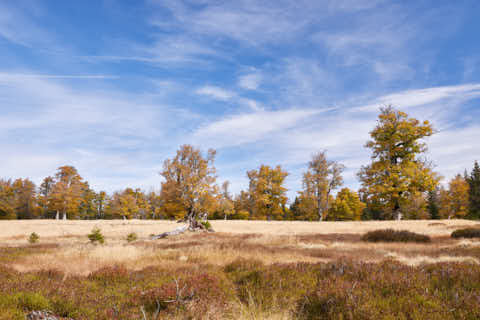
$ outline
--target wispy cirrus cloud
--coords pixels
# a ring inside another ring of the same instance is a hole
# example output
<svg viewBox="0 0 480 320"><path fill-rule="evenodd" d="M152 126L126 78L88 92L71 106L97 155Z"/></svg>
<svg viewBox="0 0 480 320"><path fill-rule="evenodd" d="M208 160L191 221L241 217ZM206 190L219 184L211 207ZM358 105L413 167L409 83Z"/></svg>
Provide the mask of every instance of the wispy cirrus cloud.
<svg viewBox="0 0 480 320"><path fill-rule="evenodd" d="M217 148L228 146L240 145L246 143L251 143L263 139L270 134L291 128L300 125L303 120L326 111L327 110L291 109L286 110L272 111L259 111L230 116L200 127L193 135L193 140L200 144L207 142Z"/></svg>
<svg viewBox="0 0 480 320"><path fill-rule="evenodd" d="M201 95L209 96L215 99L222 100L229 100L235 96L235 93L219 87L213 86L205 86L198 88L195 92L196 94Z"/></svg>

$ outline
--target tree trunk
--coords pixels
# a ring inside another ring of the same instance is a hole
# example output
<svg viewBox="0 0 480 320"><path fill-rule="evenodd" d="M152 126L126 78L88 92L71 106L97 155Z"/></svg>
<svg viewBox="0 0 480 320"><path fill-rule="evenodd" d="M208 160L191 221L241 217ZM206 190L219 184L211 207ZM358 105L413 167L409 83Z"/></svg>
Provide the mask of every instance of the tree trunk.
<svg viewBox="0 0 480 320"><path fill-rule="evenodd" d="M158 235L155 235L149 238L152 240L165 238L172 235L177 235L186 232L189 228L189 226L188 225L184 225L172 231L162 233Z"/></svg>
<svg viewBox="0 0 480 320"><path fill-rule="evenodd" d="M197 220L197 215L193 212L191 212L183 219L177 222L185 222L186 224L172 231L161 233L161 234L150 237L151 240L160 239L165 238L172 235L177 235L183 233L187 231L203 231L214 232L214 230L210 228L211 229L207 229L207 227L202 223ZM206 219L203 220L207 221Z"/></svg>
<svg viewBox="0 0 480 320"><path fill-rule="evenodd" d="M330 189L327 193L326 197L326 201L324 211L328 215L329 198Z"/></svg>
<svg viewBox="0 0 480 320"><path fill-rule="evenodd" d="M321 222L323 219L323 212L321 204L321 199L319 195L318 198L317 203L318 207L318 211L319 221Z"/></svg>

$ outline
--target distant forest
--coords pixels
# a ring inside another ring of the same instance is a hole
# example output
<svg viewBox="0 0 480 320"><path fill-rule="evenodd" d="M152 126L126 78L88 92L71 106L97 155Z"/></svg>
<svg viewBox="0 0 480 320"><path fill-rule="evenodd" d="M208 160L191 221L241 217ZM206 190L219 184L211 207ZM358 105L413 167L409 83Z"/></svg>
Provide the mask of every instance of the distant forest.
<svg viewBox="0 0 480 320"><path fill-rule="evenodd" d="M302 188L289 206L284 181L288 174L281 166L262 165L258 168L247 172L249 188L234 196L230 193L228 180L217 185L214 163L216 151L210 149L206 155L191 145L182 145L174 158L165 160L161 174L164 179L160 192L146 192L139 189L128 188L110 195L103 191L95 192L73 166L61 166L53 176L46 177L38 187L28 179L0 179L0 219L181 219L188 216L206 216L210 219L297 220L321 221L409 219L442 219L459 218L480 219L480 167L475 160L472 171L457 175L444 186L440 184L442 178L424 157L427 146L424 139L436 133L433 127L428 121L421 122L390 106L381 108L376 127L370 132L371 139L364 145L371 150L371 162L357 172L362 187L357 191L342 187L344 166L336 161L329 160L325 151L320 151L314 154L305 169L302 180Z"/></svg>

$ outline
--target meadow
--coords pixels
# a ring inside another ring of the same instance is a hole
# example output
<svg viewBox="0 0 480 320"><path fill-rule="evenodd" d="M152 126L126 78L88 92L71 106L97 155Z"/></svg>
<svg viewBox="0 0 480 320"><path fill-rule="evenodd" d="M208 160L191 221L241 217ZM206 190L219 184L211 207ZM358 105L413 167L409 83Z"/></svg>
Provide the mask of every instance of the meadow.
<svg viewBox="0 0 480 320"><path fill-rule="evenodd" d="M455 230L468 227L480 227L480 223L466 220L369 221L361 222L237 221L211 220L215 233L199 232L189 233L151 241L149 236L174 229L179 224L169 221L129 220L58 221L52 220L15 220L0 222L0 319L25 319L25 315L34 310L48 310L60 317L75 319L480 319L480 239L451 239L450 234ZM406 230L430 236L431 243L364 242L361 238L367 231L386 229ZM99 227L105 238L105 244L92 244L87 237L94 227ZM28 243L28 237L33 231L40 236L37 243ZM134 232L137 236L136 240L128 242L126 237Z"/></svg>

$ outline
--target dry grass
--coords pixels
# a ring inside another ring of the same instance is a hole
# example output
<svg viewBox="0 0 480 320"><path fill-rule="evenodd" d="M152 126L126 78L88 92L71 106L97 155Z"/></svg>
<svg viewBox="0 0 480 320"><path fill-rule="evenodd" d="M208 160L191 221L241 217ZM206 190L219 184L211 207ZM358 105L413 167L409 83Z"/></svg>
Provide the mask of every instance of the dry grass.
<svg viewBox="0 0 480 320"><path fill-rule="evenodd" d="M298 235L315 234L325 235L332 234L354 234L359 235L373 230L390 228L396 230L407 230L432 236L449 236L453 229L480 226L480 223L467 220L442 220L435 222L428 220L382 221L375 221L359 222L355 221L337 222L273 221L230 221L219 220L210 222L217 232L236 234L257 234L278 236L279 235L289 235L294 236ZM84 221L74 220L66 221L44 220L12 220L8 221L0 221L0 227L2 231L0 235L0 244L9 243L25 239L30 233L35 232L43 238L68 238L83 237L97 225L108 239L123 239L131 232L137 233L140 238L145 238L150 235L172 230L178 226L176 222L160 220L130 220L126 221L120 220L94 220Z"/></svg>
<svg viewBox="0 0 480 320"><path fill-rule="evenodd" d="M240 221L213 221L212 224L217 232L213 234L186 234L161 240L152 241L148 240L149 235L175 229L179 224L167 221L69 221L35 220L31 221L0 221L0 228L4 230L0 236L0 246L24 246L28 235L32 232L40 234L40 244L55 244L59 246L49 250L21 256L9 264L17 270L23 272L47 269L56 269L68 275L87 275L96 270L116 264L120 264L131 270L139 270L152 266L160 266L175 269L205 264L224 266L240 258L258 260L265 264L306 262L307 263L328 262L346 258L366 262L379 262L388 259L393 259L408 265L452 261L479 263L480 255L480 242L473 240L455 240L447 237L455 227L473 226L479 223L463 220L445 220L434 224L430 221L382 221L360 222L292 222ZM421 244L387 243L365 243L359 240L363 233L381 228L391 228L397 230L407 230L430 235L433 239L432 243ZM87 235L93 227L99 227L106 238L106 244L97 246L88 243ZM139 240L128 244L125 239L130 232L138 233Z"/></svg>

